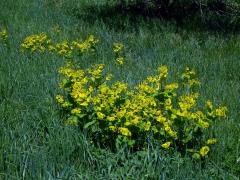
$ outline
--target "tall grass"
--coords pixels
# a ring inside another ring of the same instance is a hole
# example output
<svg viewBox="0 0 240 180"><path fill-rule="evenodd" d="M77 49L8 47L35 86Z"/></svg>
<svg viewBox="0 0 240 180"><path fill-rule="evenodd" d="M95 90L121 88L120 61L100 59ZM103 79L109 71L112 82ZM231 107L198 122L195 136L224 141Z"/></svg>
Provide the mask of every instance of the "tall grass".
<svg viewBox="0 0 240 180"><path fill-rule="evenodd" d="M118 12L107 16L102 10L103 1L71 0L66 1L14 0L0 1L0 27L8 28L9 38L10 49L0 43L0 179L80 179L118 179L122 178L137 179L237 179L240 172L240 141L239 137L240 129L239 111L240 107L239 101L240 95L240 38L239 34L230 32L226 34L219 32L178 28L171 22L162 21L155 18L136 17L131 14L122 14ZM220 141L205 162L196 162L184 157L180 157L177 153L167 154L158 149L150 149L145 152L140 152L132 154L123 150L116 153L92 147L78 129L64 126L61 119L58 115L54 98L57 93L58 77L57 70L63 63L62 59L54 55L38 54L30 55L19 50L19 44L25 36L43 31L58 41L66 39L85 38L91 33L100 39L100 44L97 48L97 55L82 62L85 67L95 63L103 62L109 67L108 71L113 72L118 79L124 79L131 84L135 84L153 72L156 66L163 65L170 67L171 74L177 75L185 66L193 67L198 73L202 83L200 91L202 96L215 102L227 105L230 111L228 121L220 122L211 131ZM115 41L124 43L126 47L129 61L122 71L118 71L114 65L111 46ZM95 14L88 14L95 11Z"/></svg>

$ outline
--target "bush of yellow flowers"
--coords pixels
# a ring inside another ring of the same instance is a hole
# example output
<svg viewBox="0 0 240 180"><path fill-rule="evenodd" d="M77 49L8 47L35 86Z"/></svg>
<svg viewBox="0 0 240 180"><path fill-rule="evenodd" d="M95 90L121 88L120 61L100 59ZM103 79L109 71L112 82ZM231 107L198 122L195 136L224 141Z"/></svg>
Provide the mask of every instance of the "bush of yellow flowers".
<svg viewBox="0 0 240 180"><path fill-rule="evenodd" d="M131 88L127 83L116 81L115 83L111 74L106 74L104 70L105 64L96 64L86 69L83 69L69 61L65 66L59 69L59 73L62 78L59 86L63 93L56 96L56 100L66 119L64 124L69 125L78 126L82 131L86 132L91 141L102 147L108 147L114 150L119 147L126 145L133 150L140 150L150 146L158 146L165 150L176 149L183 153L189 152L193 158L200 159L207 156L212 145L218 141L213 137L206 138L207 131L214 121L226 117L227 108L223 106L215 107L211 101L206 101L205 107L198 108L199 93L195 89L200 83L195 72L189 68L185 69L178 82L167 83L168 71L167 66L160 66L157 70L157 74L147 77L144 81ZM26 38L21 46L26 49L54 51L68 59L72 57L73 52L77 51L80 55L92 49L98 41L92 34L88 39L82 42L75 41L71 43L67 42L53 44L44 34L36 37L32 36ZM124 55L123 51L124 47L121 43L114 43L113 48L118 65L124 64ZM120 62L119 58L123 59Z"/></svg>

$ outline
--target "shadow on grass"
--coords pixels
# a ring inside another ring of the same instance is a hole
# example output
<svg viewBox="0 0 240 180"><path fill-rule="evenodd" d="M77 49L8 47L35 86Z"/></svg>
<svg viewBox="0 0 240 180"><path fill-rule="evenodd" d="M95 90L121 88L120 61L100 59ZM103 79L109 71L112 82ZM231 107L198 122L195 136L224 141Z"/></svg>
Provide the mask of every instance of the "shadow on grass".
<svg viewBox="0 0 240 180"><path fill-rule="evenodd" d="M141 5L136 5L120 6L122 5L110 6L105 5L99 6L86 6L82 9L74 8L68 10L68 14L84 21L87 23L92 24L98 21L102 22L108 27L117 31L138 31L139 27L144 24L151 29L156 19L162 22L160 24L171 23L175 24L175 30L177 31L181 29L197 31L203 31L226 32L240 32L240 15L239 11L234 14L226 11L226 13L222 13L222 9L219 7L211 7L211 6L203 8L200 13L199 7L195 4L193 4L186 9L184 7L176 8L169 11L169 10L159 8L144 8L144 6L140 4Z"/></svg>

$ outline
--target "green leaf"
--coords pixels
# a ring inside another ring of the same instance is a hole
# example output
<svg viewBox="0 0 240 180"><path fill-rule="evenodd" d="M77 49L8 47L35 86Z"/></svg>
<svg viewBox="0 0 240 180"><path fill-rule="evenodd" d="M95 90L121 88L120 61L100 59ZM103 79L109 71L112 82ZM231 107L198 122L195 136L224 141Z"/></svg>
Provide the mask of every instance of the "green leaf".
<svg viewBox="0 0 240 180"><path fill-rule="evenodd" d="M96 121L97 120L92 120L94 121L89 122L84 125L85 130L86 129L90 126L94 124Z"/></svg>
<svg viewBox="0 0 240 180"><path fill-rule="evenodd" d="M76 116L80 117L78 118L82 118L87 115L85 114L77 114Z"/></svg>
<svg viewBox="0 0 240 180"><path fill-rule="evenodd" d="M131 147L135 144L135 140L128 140L128 142L127 142L130 147Z"/></svg>

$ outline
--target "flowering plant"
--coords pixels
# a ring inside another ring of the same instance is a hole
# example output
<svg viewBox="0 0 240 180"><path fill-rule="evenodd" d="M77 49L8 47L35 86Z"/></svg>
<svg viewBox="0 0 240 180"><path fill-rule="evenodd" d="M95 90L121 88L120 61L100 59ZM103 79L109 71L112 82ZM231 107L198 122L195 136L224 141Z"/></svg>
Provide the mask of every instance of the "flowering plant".
<svg viewBox="0 0 240 180"><path fill-rule="evenodd" d="M89 138L97 145L104 147L108 147L114 150L120 146L126 145L134 150L140 150L150 146L158 146L166 150L176 149L183 153L187 152L191 154L193 158L199 159L207 156L211 146L218 141L213 137L207 138L205 134L214 121L220 118L225 118L227 113L227 108L224 106L215 107L211 101L206 101L206 106L199 109L197 105L199 97L199 93L195 90L200 83L196 76L195 72L187 67L177 82L167 83L168 71L167 66L159 66L157 74L147 77L144 81L133 87L129 87L128 83L111 81L113 75L104 73L105 64L96 64L86 69L82 69L72 60L75 53L80 57L84 54L90 51L95 51L95 44L99 41L92 35L82 42L77 41L69 42L56 43L56 45L43 33L40 34L27 37L20 47L34 51L49 51L54 52L66 58L68 63L59 69L62 78L60 83L60 87L62 94L56 96L57 103L62 111L65 118L65 124L77 126L83 131L87 132ZM124 46L120 43L114 43L113 50L118 64L122 66L125 55Z"/></svg>
<svg viewBox="0 0 240 180"><path fill-rule="evenodd" d="M210 146L217 142L215 138L206 139L204 135L215 119L222 117L226 117L227 108L223 106L215 108L210 100L206 102L205 110L201 111L196 107L199 96L199 94L192 89L200 83L195 76L195 72L187 67L179 83L166 84L166 79L168 75L168 68L164 66L159 67L157 75L151 76L131 89L127 83L121 82L110 83L111 75L104 74L104 64L94 65L87 69L83 69L77 68L69 63L65 67L60 68L59 72L63 78L59 86L63 91L65 95L57 95L56 99L66 116L66 124L78 126L82 131L87 131L90 139L97 144L114 149L124 144L135 150L145 148L150 145L158 145L164 149L176 148L181 152L187 152L191 153L193 158L199 158L207 156L210 150ZM178 89L187 89L184 94L179 94Z"/></svg>

